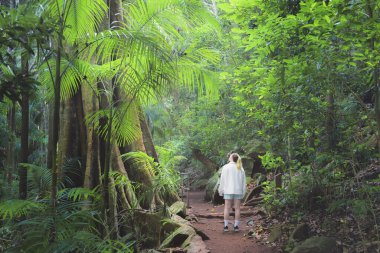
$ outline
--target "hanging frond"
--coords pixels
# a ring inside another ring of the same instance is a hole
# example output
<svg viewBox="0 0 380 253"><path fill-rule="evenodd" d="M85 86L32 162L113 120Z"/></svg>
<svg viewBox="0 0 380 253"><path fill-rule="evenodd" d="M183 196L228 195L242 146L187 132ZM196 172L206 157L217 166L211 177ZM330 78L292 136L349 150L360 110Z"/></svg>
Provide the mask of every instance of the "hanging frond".
<svg viewBox="0 0 380 253"><path fill-rule="evenodd" d="M101 69L94 65L86 61L81 60L77 59L70 61L66 59L62 59L61 62L62 75L61 78L61 95L62 99L66 99L72 97L78 90L81 84L87 85L91 85L96 82L98 75L102 76ZM51 60L45 62L40 68L40 73L38 77L40 82L47 88L47 95L49 100L53 99L54 93L54 75L56 68L56 63L54 59L49 59ZM92 89L95 91L97 90L94 88Z"/></svg>
<svg viewBox="0 0 380 253"><path fill-rule="evenodd" d="M209 24L218 28L218 24L215 18L210 11L209 12L201 0L191 0L187 1L179 0L162 0L158 1L154 0L137 0L134 4L128 5L125 18L128 29L133 30L158 30L169 35L168 37L177 38L175 37L181 38L180 32L189 32L192 27L196 27L203 24Z"/></svg>
<svg viewBox="0 0 380 253"><path fill-rule="evenodd" d="M118 84L125 89L126 94L136 96L140 102L145 103L175 83L180 79L184 80L184 84L194 89L200 84L206 91L201 93L215 94L217 82L211 76L212 69L206 67L219 63L219 53L214 50L201 48L192 48L186 47L186 52L174 49L177 47L184 48L186 35L196 28L193 24L213 20L215 23L215 19L204 7L202 1L187 1L169 0L155 1L153 2L140 0L126 6L125 27L121 27L117 30L110 30L99 33L85 41L87 48L86 53L89 59L97 55L96 61L101 62L106 66L108 62L116 57L122 59L117 69ZM185 54L189 65L200 65L189 69L177 64ZM184 71L189 71L184 75L178 75L180 67ZM209 71L202 74L201 70ZM201 17L196 18L197 14Z"/></svg>
<svg viewBox="0 0 380 253"><path fill-rule="evenodd" d="M108 7L104 0L46 0L43 4L47 14L49 16L57 19L62 17L61 24L65 27L64 32L64 36L66 41L73 45L78 38L82 38L97 31L107 12Z"/></svg>
<svg viewBox="0 0 380 253"><path fill-rule="evenodd" d="M207 95L216 96L218 93L218 80L215 72L202 68L202 65L195 65L191 60L185 59L181 59L178 65L179 83L183 86L191 89L196 92L200 95Z"/></svg>

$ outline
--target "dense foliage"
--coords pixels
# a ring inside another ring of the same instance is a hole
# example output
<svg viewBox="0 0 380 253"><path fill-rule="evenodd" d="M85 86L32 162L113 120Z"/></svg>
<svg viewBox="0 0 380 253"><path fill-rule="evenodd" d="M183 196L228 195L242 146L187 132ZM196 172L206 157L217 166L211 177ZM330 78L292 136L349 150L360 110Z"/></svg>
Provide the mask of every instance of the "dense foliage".
<svg viewBox="0 0 380 253"><path fill-rule="evenodd" d="M358 221L363 222L359 234L368 231L373 240L378 240L379 171L378 166L379 142L379 59L379 5L376 1L230 1L219 0L217 5L219 19L226 34L216 43L223 57L220 67L220 88L218 97L210 99L199 98L189 104L189 95L178 93L170 103L169 110L180 112L173 116L176 128L182 129L175 134L177 141L186 143L187 150L198 148L216 163L222 165L225 161L225 153L235 150L254 161L258 156L267 171L269 180L264 183L264 206L269 213L280 214L288 207L296 214L316 210L340 216L344 214L355 217L352 226L356 226ZM272 174L282 175L282 189L277 189ZM339 231L329 228L333 235ZM299 220L299 215L295 215L295 221ZM170 138L173 144L173 134Z"/></svg>
<svg viewBox="0 0 380 253"><path fill-rule="evenodd" d="M359 227L361 240L368 235L368 240L379 241L379 219L380 77L380 6L377 0L356 1L340 0L327 1L227 0L167 0L153 1L53 0L13 1L0 2L0 197L1 251L16 252L118 252L139 251L149 240L132 220L137 210L146 209L165 214L166 206L178 199L181 172L191 183L211 177L215 169L226 162L226 153L232 150L239 152L247 162L263 163L266 181L259 180L249 167L245 168L254 183L262 183L264 191L262 205L269 215L280 215L286 209L296 221L303 214L317 210L330 215L347 215Z"/></svg>

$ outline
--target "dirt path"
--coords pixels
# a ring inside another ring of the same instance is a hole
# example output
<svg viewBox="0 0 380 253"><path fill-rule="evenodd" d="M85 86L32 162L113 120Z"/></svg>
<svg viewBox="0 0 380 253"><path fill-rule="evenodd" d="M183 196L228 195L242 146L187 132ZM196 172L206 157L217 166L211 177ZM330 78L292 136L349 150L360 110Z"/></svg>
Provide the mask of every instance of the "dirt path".
<svg viewBox="0 0 380 253"><path fill-rule="evenodd" d="M251 238L247 235L250 229L247 223L251 218L249 214L254 211L245 207L242 208L242 215L240 227L240 232L232 232L231 229L233 224L229 224L230 232L223 232L223 216L222 216L224 205L214 206L211 204L204 201L204 192L191 192L189 196L189 202L190 206L189 213L197 216L198 222L193 223L193 227L197 230L203 232L209 239L204 241L211 253L278 253L275 249L267 247L257 244L255 240ZM233 219L231 215L231 220Z"/></svg>

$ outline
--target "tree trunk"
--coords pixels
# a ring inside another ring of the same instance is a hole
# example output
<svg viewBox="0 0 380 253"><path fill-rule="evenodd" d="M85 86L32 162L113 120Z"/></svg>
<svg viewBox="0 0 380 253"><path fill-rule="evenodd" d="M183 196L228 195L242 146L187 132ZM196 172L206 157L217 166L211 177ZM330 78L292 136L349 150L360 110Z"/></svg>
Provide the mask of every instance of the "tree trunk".
<svg viewBox="0 0 380 253"><path fill-rule="evenodd" d="M93 125L86 126L86 130L87 140L86 157L84 183L84 187L92 189L100 184L100 170L99 147L99 139L94 130ZM85 117L98 110L99 107L97 99L95 95L92 91L88 85L82 85L81 89L82 93L82 98L83 108L84 114L82 118L79 118L79 121L83 121Z"/></svg>
<svg viewBox="0 0 380 253"><path fill-rule="evenodd" d="M25 90L21 95L21 110L22 114L21 135L21 150L20 159L21 163L28 163L29 149L29 143L28 139L29 137L29 94ZM19 166L19 199L27 199L27 169L23 166ZM29 66L28 65L28 60L26 56L22 54L21 58L22 66L22 71L25 77L29 75L28 70Z"/></svg>
<svg viewBox="0 0 380 253"><path fill-rule="evenodd" d="M58 143L57 165L61 172L59 175L59 180L63 177L67 177L71 179L70 182L65 182L67 187L76 187L83 186L84 177L81 175L85 174L86 162L87 135L84 120L81 92L79 90L73 97L61 102L60 122L60 127ZM65 169L67 165L70 169Z"/></svg>
<svg viewBox="0 0 380 253"><path fill-rule="evenodd" d="M126 207L130 206L131 208L138 209L140 208L140 204L139 204L136 196L131 184L128 184L119 186L123 191L122 193L121 191L121 200L123 210ZM123 175L124 175L125 178L129 180L129 176L127 172L124 164L121 158L120 150L118 146L117 145L113 145L113 154L114 152L113 160L113 164L116 171Z"/></svg>
<svg viewBox="0 0 380 253"><path fill-rule="evenodd" d="M58 143L58 148L57 159L56 163L58 168L62 168L64 164L65 159L71 157L71 153L72 151L70 146L70 142L73 143L72 138L73 138L71 130L72 120L72 98L66 100L61 102L60 111L60 125Z"/></svg>
<svg viewBox="0 0 380 253"><path fill-rule="evenodd" d="M29 144L28 140L29 136L29 95L24 93L22 96L21 108L22 112L22 118L21 141L21 155L20 159L21 163L27 163L28 161L29 150L28 146ZM22 166L19 166L19 198L22 199L26 199L27 197L27 171L25 167L25 166L20 165Z"/></svg>
<svg viewBox="0 0 380 253"><path fill-rule="evenodd" d="M47 107L48 113L48 135L47 154L47 162L46 164L47 168L52 168L53 164L53 126L54 104L55 103L51 102L49 103L48 104L48 109Z"/></svg>
<svg viewBox="0 0 380 253"><path fill-rule="evenodd" d="M208 169L212 172L214 172L218 170L219 168L219 166L212 161L201 152L201 150L193 148L192 153L193 157L199 161Z"/></svg>
<svg viewBox="0 0 380 253"><path fill-rule="evenodd" d="M155 148L151 132L150 131L147 120L145 116L141 116L140 118L140 122L143 138L145 147L148 155L154 158L154 161L158 163L159 162L158 155Z"/></svg>
<svg viewBox="0 0 380 253"><path fill-rule="evenodd" d="M52 164L51 171L52 175L51 190L51 198L50 203L53 217L55 217L57 201L57 190L58 178L57 155L57 149L59 133L60 114L61 86L61 52L63 48L62 44L63 40L64 21L61 18L60 23L60 27L58 32L58 36L56 58L56 67L54 83L54 102L52 122L51 146L52 150L51 162ZM54 224L51 228L49 236L49 242L52 243L56 240L56 228Z"/></svg>
<svg viewBox="0 0 380 253"><path fill-rule="evenodd" d="M16 104L14 100L9 110L7 119L8 121L8 130L10 134L8 136L8 143L6 153L6 178L9 185L11 185L11 184L13 180L13 174L15 173L16 169L16 157L15 148L16 132L15 134L16 126L16 119L15 115L16 111Z"/></svg>
<svg viewBox="0 0 380 253"><path fill-rule="evenodd" d="M152 191L153 189L153 185L152 180L154 175L151 171L147 166L138 165L127 161L124 163L127 169L128 175L131 180L138 183L139 187L135 190L138 197L142 199L141 206L145 209L149 209L156 204L154 202L155 198ZM125 153L138 151L147 153L143 141L142 134L140 134L140 137L131 144L121 149ZM138 114L139 112L137 108L133 108L134 113Z"/></svg>

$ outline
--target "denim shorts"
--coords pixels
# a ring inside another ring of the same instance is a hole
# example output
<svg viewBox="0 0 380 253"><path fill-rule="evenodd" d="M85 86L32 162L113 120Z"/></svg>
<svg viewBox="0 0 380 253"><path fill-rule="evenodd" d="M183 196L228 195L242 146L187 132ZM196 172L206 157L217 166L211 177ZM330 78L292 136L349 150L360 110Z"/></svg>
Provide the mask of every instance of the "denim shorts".
<svg viewBox="0 0 380 253"><path fill-rule="evenodd" d="M224 194L224 199L241 199L243 198L243 194Z"/></svg>

